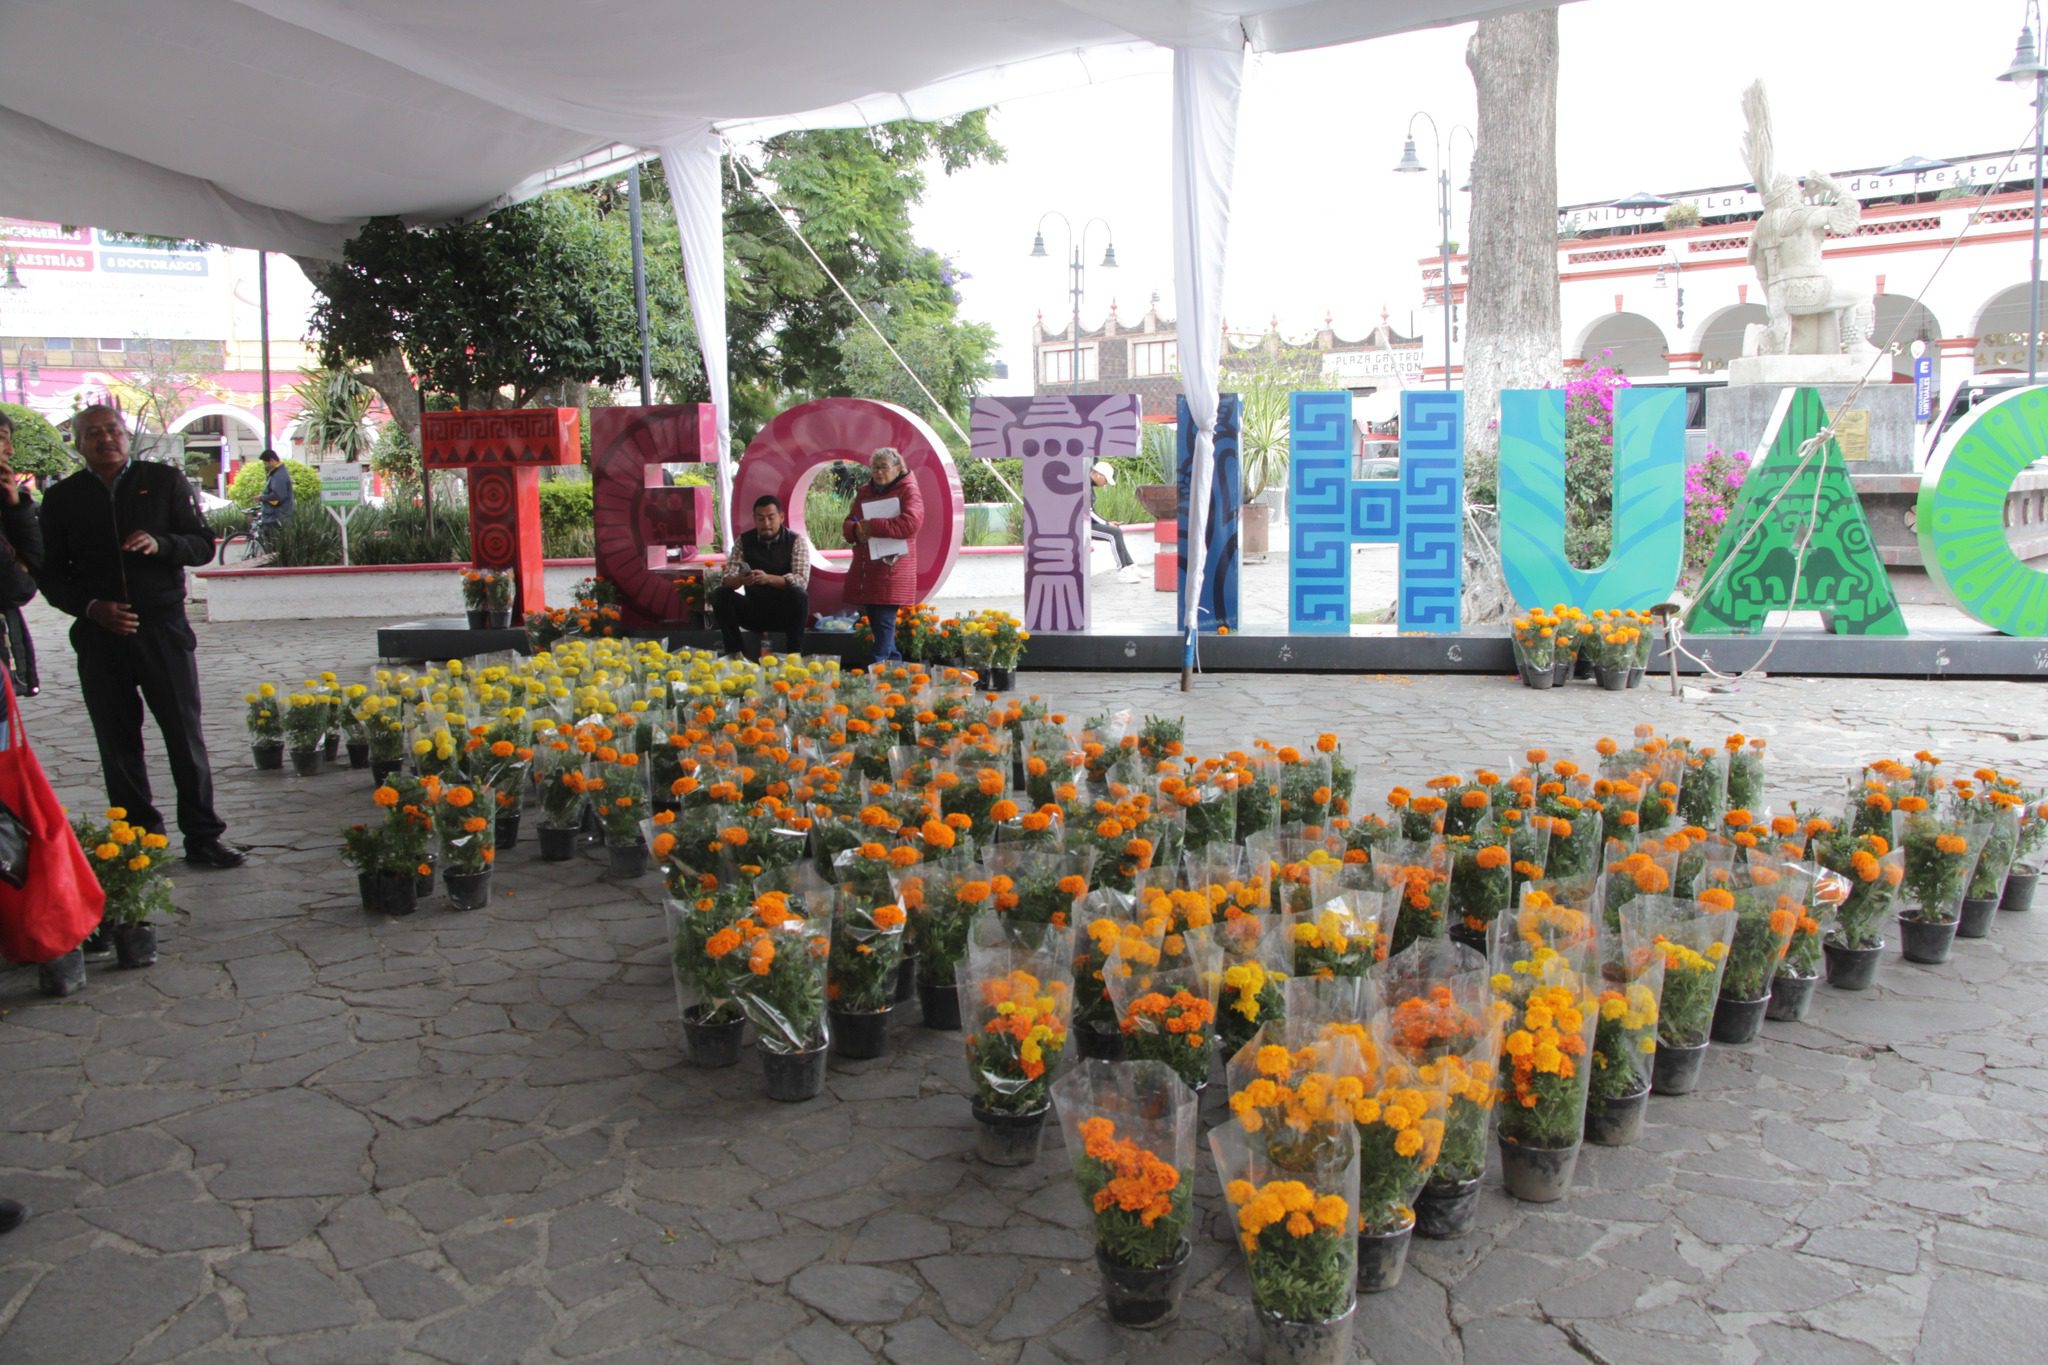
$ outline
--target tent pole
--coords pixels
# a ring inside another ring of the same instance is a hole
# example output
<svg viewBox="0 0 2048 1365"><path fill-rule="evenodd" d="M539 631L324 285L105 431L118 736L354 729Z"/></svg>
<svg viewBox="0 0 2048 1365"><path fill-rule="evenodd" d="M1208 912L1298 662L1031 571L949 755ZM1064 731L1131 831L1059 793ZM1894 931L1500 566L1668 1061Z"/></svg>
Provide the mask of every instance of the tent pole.
<svg viewBox="0 0 2048 1365"><path fill-rule="evenodd" d="M644 252L640 164L636 161L630 168L628 182L631 259L639 344L639 372L640 402L644 407L653 403L653 389Z"/></svg>
<svg viewBox="0 0 2048 1365"><path fill-rule="evenodd" d="M263 448L273 449L272 384L271 375L270 326L268 303L267 270L268 251L259 251L259 303L261 350L261 377L263 412Z"/></svg>

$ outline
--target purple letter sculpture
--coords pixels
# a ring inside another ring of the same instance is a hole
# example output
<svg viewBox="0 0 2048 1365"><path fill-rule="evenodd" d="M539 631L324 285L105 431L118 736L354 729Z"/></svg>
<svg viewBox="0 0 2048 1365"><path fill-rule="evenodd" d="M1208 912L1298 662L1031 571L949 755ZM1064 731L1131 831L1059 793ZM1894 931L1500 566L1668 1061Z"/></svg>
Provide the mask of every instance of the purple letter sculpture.
<svg viewBox="0 0 2048 1365"><path fill-rule="evenodd" d="M1020 458L1023 472L1026 628L1033 632L1085 632L1089 625L1090 516L1092 503L1091 468L1097 459L1134 455L1138 452L1140 403L1136 394L1026 397L1022 398L976 398L971 411L971 456L986 459Z"/></svg>

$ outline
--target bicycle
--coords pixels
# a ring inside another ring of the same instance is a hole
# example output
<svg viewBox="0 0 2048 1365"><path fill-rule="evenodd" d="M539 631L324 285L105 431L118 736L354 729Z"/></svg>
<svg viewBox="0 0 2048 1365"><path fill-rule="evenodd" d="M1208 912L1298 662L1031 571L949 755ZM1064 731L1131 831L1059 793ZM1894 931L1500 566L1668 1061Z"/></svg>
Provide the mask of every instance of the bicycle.
<svg viewBox="0 0 2048 1365"><path fill-rule="evenodd" d="M271 528L261 520L252 518L244 528L223 538L217 552L217 562L222 565L245 564L258 559L266 558L275 551L271 541Z"/></svg>

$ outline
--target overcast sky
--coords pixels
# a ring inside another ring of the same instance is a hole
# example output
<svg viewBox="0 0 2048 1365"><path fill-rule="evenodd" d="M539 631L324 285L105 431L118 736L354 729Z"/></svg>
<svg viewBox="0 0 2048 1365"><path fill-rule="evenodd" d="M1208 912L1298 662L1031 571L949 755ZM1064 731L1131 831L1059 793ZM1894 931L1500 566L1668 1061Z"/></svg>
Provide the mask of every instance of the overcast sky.
<svg viewBox="0 0 2048 1365"><path fill-rule="evenodd" d="M1581 202L1742 182L1740 89L1759 76L1770 89L1780 163L1789 169L1884 166L1912 154L1945 159L2017 146L2032 136L2028 92L1994 79L2010 62L2023 15L2020 0L1725 0L1709 6L1661 0L1587 0L1562 8L1558 144L1560 201ZM1474 91L1463 58L1470 25L1301 54L1256 57L1249 64L1241 109L1225 312L1232 329L1259 329L1276 313L1284 334L1307 335L1331 312L1340 336L1361 337L1387 308L1400 331L1421 302L1417 258L1435 251L1435 175L1393 175L1410 112L1425 109L1443 130L1475 123ZM990 392L1030 391L1029 326L1040 309L1055 329L1069 316L1064 228L1047 223L1048 260L1027 256L1039 214L1057 208L1076 224L1100 215L1113 227L1120 268L1101 270L1102 228L1089 234L1083 327L1099 325L1111 300L1134 323L1156 289L1167 317L1172 311L1169 82L1162 74L1012 103L992 112L992 129L1009 153L1005 165L934 180L916 216L920 241L951 256L971 277L961 287L966 315L994 326L1011 378ZM1452 188L1462 185L1470 151L1457 135ZM1418 148L1433 173L1437 156L1426 125L1418 122ZM1453 240L1467 238L1464 197L1455 195Z"/></svg>

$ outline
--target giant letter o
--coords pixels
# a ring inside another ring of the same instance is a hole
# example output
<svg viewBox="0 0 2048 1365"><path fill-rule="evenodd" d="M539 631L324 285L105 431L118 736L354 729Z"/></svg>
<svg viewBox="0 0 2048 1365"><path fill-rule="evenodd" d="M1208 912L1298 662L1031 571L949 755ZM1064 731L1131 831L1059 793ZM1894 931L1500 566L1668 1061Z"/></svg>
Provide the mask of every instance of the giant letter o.
<svg viewBox="0 0 2048 1365"><path fill-rule="evenodd" d="M1960 609L2006 635L2027 638L2048 636L2048 574L2019 559L2008 540L2004 521L2008 495L2016 478L2048 450L2048 390L2031 388L2011 391L1974 410L1945 440L1924 470L1916 504L1917 537L1926 569Z"/></svg>
<svg viewBox="0 0 2048 1365"><path fill-rule="evenodd" d="M828 398L801 404L778 415L747 445L732 491L735 526L745 524L755 500L767 494L781 499L793 529L808 535L803 496L817 468L841 459L865 465L877 448L896 447L922 496L925 517L914 542L919 565L916 586L919 601L929 600L948 577L958 555L964 523L964 499L959 476L947 449L932 428L910 411L891 403L861 398ZM816 614L832 614L843 607L846 569L815 557L809 579L809 609Z"/></svg>

